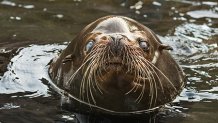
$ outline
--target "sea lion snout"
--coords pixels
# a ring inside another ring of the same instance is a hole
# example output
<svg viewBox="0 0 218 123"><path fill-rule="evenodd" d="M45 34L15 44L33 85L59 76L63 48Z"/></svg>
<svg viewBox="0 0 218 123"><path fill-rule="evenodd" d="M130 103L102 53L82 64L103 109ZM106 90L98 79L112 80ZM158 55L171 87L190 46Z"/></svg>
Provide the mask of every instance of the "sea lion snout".
<svg viewBox="0 0 218 123"><path fill-rule="evenodd" d="M112 54L115 56L121 56L122 55L121 52L124 47L124 45L125 45L123 40L125 40L123 36L117 35L110 35L110 39L112 40L109 40L108 45Z"/></svg>

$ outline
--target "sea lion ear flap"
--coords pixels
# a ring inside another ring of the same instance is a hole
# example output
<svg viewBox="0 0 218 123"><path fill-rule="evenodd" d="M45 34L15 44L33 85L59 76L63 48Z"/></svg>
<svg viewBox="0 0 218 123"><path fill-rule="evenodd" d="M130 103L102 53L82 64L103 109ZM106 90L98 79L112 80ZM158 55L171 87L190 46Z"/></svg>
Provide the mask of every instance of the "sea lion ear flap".
<svg viewBox="0 0 218 123"><path fill-rule="evenodd" d="M174 49L170 46L165 44L160 44L159 48L158 48L160 51L165 50L172 50Z"/></svg>
<svg viewBox="0 0 218 123"><path fill-rule="evenodd" d="M156 51L154 57L152 61L153 64L156 64L158 58L160 54L163 50L172 50L174 49L170 46L165 44L159 44L158 50L160 51Z"/></svg>
<svg viewBox="0 0 218 123"><path fill-rule="evenodd" d="M73 61L74 57L74 55L72 54L70 54L66 56L62 61L62 63L67 63L65 62Z"/></svg>

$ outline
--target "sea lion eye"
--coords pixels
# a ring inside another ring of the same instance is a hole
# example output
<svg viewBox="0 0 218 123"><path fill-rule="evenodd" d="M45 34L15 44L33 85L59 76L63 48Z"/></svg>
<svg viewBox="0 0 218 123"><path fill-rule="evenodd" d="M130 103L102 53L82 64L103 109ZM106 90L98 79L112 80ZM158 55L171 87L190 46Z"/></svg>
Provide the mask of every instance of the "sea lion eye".
<svg viewBox="0 0 218 123"><path fill-rule="evenodd" d="M139 45L144 51L148 51L149 49L149 44L145 41L141 41L140 40Z"/></svg>
<svg viewBox="0 0 218 123"><path fill-rule="evenodd" d="M91 50L94 45L94 41L92 40L90 40L86 45L85 50L88 52Z"/></svg>

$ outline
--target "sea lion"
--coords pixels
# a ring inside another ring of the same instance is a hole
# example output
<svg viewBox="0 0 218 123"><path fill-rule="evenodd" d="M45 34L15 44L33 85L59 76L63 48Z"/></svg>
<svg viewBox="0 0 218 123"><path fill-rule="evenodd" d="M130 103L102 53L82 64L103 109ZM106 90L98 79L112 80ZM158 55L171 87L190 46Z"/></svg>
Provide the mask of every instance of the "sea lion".
<svg viewBox="0 0 218 123"><path fill-rule="evenodd" d="M49 74L53 82L53 86L63 94L72 98L75 102L73 105L78 108L81 103L91 108L99 112L106 112L118 114L139 113L149 111L172 101L180 93L184 86L184 76L182 70L168 52L168 50L173 50L170 46L161 43L161 42L153 31L136 21L127 17L119 16L107 16L96 20L85 27L62 52L58 57L52 60L49 69Z"/></svg>

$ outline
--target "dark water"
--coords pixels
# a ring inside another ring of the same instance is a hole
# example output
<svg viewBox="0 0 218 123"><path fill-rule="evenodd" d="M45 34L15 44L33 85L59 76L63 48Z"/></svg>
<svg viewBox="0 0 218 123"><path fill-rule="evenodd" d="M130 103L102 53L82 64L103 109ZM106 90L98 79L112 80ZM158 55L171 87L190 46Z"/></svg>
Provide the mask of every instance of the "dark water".
<svg viewBox="0 0 218 123"><path fill-rule="evenodd" d="M84 118L76 117L74 113L63 110L60 106L60 96L53 91L48 85L49 78L47 74L47 63L64 48L69 41L73 39L78 32L86 25L98 18L107 15L121 15L133 18L155 31L163 42L175 48L171 53L183 68L187 76L187 85L183 91L171 105L166 105L163 112L160 113L157 119L149 122L174 123L216 123L218 120L218 28L218 1L216 0L156 0L146 0L142 1L134 0L42 0L1 0L0 3L0 94L0 123L29 123L54 122L58 123L71 122L77 122L77 119L84 119L80 122L88 122ZM108 122L113 122L107 119L101 121ZM98 122L92 119L91 122Z"/></svg>

